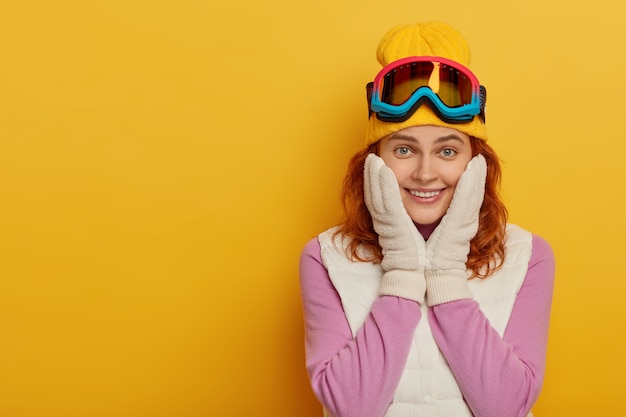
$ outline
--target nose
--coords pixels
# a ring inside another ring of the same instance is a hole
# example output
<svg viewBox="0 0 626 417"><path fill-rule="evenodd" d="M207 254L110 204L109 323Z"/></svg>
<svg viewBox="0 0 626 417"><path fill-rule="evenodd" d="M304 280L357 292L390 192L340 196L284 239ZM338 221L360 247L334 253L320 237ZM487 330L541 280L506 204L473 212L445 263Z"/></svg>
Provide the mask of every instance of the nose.
<svg viewBox="0 0 626 417"><path fill-rule="evenodd" d="M435 180L437 177L435 162L425 155L418 160L412 176L415 180L426 183Z"/></svg>

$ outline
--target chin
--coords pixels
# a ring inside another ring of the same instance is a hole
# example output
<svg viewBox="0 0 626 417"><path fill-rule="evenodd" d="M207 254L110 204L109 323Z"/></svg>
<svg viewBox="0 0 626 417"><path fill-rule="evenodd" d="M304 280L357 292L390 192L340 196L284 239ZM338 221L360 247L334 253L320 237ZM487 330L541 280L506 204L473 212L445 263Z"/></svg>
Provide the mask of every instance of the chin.
<svg viewBox="0 0 626 417"><path fill-rule="evenodd" d="M441 209L435 209L433 206L431 210L426 210L423 208L415 209L411 212L408 213L413 222L417 224L423 225L427 225L432 224L437 222L444 216L446 211Z"/></svg>
<svg viewBox="0 0 626 417"><path fill-rule="evenodd" d="M411 216L412 221L416 224L423 225L430 225L435 223L439 221L443 216Z"/></svg>
<svg viewBox="0 0 626 417"><path fill-rule="evenodd" d="M411 207L411 210L407 210L410 217L414 223L422 225L429 225L438 222L446 213L449 204L433 204L429 206L415 206Z"/></svg>

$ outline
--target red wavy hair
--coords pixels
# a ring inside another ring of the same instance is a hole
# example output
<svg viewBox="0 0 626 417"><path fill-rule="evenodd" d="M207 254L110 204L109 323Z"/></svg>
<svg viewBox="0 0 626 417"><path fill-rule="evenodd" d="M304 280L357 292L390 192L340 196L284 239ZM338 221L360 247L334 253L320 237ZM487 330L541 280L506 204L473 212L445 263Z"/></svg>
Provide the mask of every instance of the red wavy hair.
<svg viewBox="0 0 626 417"><path fill-rule="evenodd" d="M479 225L477 233L470 243L470 250L466 265L472 272L471 278L486 278L501 267L505 257L505 231L508 218L508 212L499 195L499 191L502 173L500 161L493 149L483 141L470 136L473 157L481 153L487 162L487 174L484 199L479 216ZM365 159L369 153L378 153L378 144L374 143L354 155L349 163L341 193L341 199L344 211L342 220L335 234L351 238L348 248L348 256L357 261L378 263L382 261L382 250L378 242L378 236L374 229L371 217L365 203L363 187L364 183L363 174Z"/></svg>

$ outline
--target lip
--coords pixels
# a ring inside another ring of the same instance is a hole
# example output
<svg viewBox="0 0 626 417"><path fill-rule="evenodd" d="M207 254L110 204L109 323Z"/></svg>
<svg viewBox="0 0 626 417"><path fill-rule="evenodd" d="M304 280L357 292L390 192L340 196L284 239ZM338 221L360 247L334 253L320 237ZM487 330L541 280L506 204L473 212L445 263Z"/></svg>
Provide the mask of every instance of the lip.
<svg viewBox="0 0 626 417"><path fill-rule="evenodd" d="M420 204L432 204L442 199L446 192L447 188L429 189L410 190L405 188L404 190L408 198ZM412 193L414 192L418 192L421 194L425 194L428 196L418 196ZM436 195L428 195L434 193Z"/></svg>

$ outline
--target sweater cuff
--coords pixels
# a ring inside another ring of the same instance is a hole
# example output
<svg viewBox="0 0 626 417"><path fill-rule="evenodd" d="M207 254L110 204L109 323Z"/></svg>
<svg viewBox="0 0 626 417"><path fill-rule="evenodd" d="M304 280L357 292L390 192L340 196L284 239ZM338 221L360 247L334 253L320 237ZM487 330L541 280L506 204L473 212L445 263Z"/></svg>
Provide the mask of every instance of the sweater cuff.
<svg viewBox="0 0 626 417"><path fill-rule="evenodd" d="M428 306L432 306L462 299L473 299L473 294L468 284L468 278L465 270L460 270L452 269L450 270L429 270L425 272L425 278L427 290L427 302Z"/></svg>
<svg viewBox="0 0 626 417"><path fill-rule="evenodd" d="M415 301L421 304L424 300L426 287L423 270L391 270L384 273L379 290L379 294L399 297Z"/></svg>

